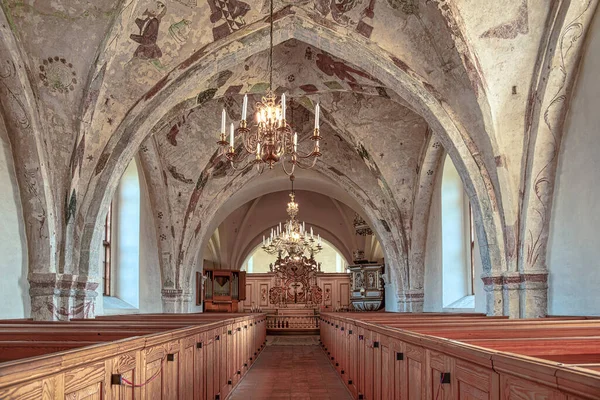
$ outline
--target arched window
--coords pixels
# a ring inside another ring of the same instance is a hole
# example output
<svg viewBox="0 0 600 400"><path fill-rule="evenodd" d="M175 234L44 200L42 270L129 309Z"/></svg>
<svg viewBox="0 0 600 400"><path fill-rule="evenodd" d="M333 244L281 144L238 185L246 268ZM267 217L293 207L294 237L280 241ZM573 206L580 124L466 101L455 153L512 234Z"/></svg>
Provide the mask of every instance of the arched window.
<svg viewBox="0 0 600 400"><path fill-rule="evenodd" d="M442 254L443 288L442 303L444 308L455 308L462 309L475 307L474 298L474 235L470 204L465 192L464 187L458 172L449 157L446 157L444 165L441 190L442 222Z"/></svg>
<svg viewBox="0 0 600 400"><path fill-rule="evenodd" d="M140 183L137 163L133 159L122 176L118 187L112 202L105 226L105 235L103 243L104 249L104 267L105 295L110 296L105 298L105 309L139 309L140 289L140 200Z"/></svg>

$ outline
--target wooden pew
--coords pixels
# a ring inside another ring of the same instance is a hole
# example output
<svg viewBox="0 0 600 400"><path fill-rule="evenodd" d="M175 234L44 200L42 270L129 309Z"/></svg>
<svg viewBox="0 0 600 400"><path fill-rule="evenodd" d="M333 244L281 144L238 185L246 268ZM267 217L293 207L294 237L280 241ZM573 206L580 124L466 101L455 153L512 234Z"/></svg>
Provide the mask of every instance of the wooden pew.
<svg viewBox="0 0 600 400"><path fill-rule="evenodd" d="M0 322L0 348L10 349L11 353L2 353L12 358L43 354L37 357L0 363L0 399L26 399L97 398L108 399L133 398L215 399L218 394L223 400L245 373L265 346L266 327L264 314L244 314L210 315L187 314L183 315L157 315L120 318L103 318L65 323L22 321ZM122 340L98 343L111 335L124 335ZM31 340L36 329L40 340ZM111 384L112 379L122 379L120 384ZM125 380L142 386L133 388ZM14 340L20 336L27 340Z"/></svg>
<svg viewBox="0 0 600 400"><path fill-rule="evenodd" d="M321 341L325 352L355 398L378 399L564 399L600 399L600 321L586 318L549 318L533 320L509 320L501 318L483 318L479 316L436 314L412 314L392 315L385 313L321 313Z"/></svg>

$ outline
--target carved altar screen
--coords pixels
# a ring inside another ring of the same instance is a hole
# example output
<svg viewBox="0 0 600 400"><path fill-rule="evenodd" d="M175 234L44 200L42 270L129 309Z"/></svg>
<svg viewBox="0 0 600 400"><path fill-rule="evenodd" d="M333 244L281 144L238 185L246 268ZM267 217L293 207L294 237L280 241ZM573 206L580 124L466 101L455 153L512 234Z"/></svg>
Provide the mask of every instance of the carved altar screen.
<svg viewBox="0 0 600 400"><path fill-rule="evenodd" d="M289 259L284 263L277 265L275 271L276 275L275 280L275 285L269 291L269 302L279 307L285 307L289 304L303 304L307 307L313 307L322 303L322 290L317 284L317 272L304 257L296 261Z"/></svg>

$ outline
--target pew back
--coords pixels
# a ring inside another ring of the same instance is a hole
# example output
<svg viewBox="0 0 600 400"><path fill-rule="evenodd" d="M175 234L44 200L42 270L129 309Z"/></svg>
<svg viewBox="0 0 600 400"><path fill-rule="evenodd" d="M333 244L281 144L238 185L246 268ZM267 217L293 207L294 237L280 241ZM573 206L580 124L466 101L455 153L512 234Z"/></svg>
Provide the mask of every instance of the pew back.
<svg viewBox="0 0 600 400"><path fill-rule="evenodd" d="M14 360L0 364L0 399L119 399L126 398L155 399L224 399L250 367L264 346L266 339L266 318L264 314L211 315L187 314L183 315L144 315L76 321L67 323L35 323L31 321L10 321L5 324L0 323L0 355ZM37 329L37 339L32 335ZM24 358L32 355L39 355L32 358Z"/></svg>
<svg viewBox="0 0 600 400"><path fill-rule="evenodd" d="M510 320L503 318L487 318L480 316L436 314L346 313L321 313L321 340L324 351L355 398L374 399L438 399L600 399L600 321L582 318L553 318L533 320Z"/></svg>

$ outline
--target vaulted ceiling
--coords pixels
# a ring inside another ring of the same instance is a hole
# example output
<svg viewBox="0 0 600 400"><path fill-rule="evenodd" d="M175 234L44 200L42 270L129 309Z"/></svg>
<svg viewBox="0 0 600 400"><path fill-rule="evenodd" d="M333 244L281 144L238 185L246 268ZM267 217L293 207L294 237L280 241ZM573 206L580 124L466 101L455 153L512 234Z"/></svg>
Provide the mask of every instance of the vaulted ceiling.
<svg viewBox="0 0 600 400"><path fill-rule="evenodd" d="M293 98L291 122L301 135L309 135L314 104L320 101L323 112L323 159L307 179L327 191L342 191L363 211L382 245L399 293L422 290L423 257L432 184L444 151L449 154L460 173L474 208L485 272L489 276L530 268L541 270L548 226L548 218L530 219L548 212L553 186L552 152L546 144L557 147L566 107L559 99L572 85L585 32L598 0L554 1L539 6L525 0L384 0L276 0L274 22L274 89ZM238 119L241 99L246 92L256 101L268 86L267 59L269 24L268 1L161 0L29 1L4 0L0 15L0 95L2 114L9 129L27 228L30 268L33 273L74 273L93 278L98 276L99 227L121 174L138 151L151 191L163 275L178 288L187 288L197 253L223 218L222 208L251 182L260 190L271 185L253 170L231 173L215 151L220 109L226 107L229 118ZM519 257L520 249L528 249L530 258ZM539 176L546 183L540 195ZM238 207L249 199L238 198Z"/></svg>

